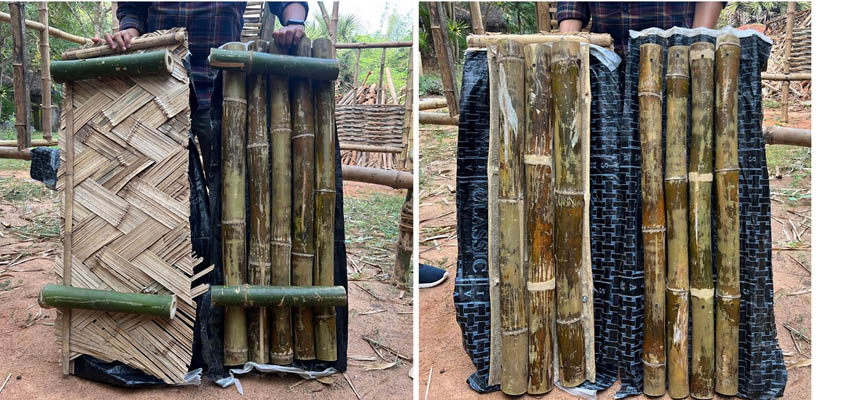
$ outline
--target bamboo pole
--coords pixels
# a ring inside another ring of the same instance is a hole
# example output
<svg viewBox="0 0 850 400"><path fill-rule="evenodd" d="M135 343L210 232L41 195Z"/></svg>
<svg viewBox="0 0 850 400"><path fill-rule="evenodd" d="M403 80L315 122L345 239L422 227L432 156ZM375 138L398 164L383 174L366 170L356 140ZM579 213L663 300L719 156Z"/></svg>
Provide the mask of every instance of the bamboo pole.
<svg viewBox="0 0 850 400"><path fill-rule="evenodd" d="M716 198L717 242L717 283L716 296L717 300L716 337L715 389L718 393L732 397L738 393L738 361L740 288L738 186L739 176L737 124L738 112L738 75L741 49L739 40L735 35L726 34L717 37L715 80L716 84L715 105L715 166L714 177Z"/></svg>
<svg viewBox="0 0 850 400"><path fill-rule="evenodd" d="M334 284L334 214L336 201L335 168L336 153L334 133L335 128L334 117L334 81L314 81L313 85L316 125L315 148L316 159L315 170L315 236L316 258L313 284L317 286L330 286ZM316 307L315 315L316 359L323 361L337 361L336 325L336 310L332 307ZM332 58L333 44L330 39L320 38L313 41L312 56L318 58Z"/></svg>
<svg viewBox="0 0 850 400"><path fill-rule="evenodd" d="M172 72L174 60L172 53L166 50L159 50L150 52L119 55L78 60L52 61L50 65L53 80L58 83L74 80L91 79L106 77L115 77L162 74Z"/></svg>
<svg viewBox="0 0 850 400"><path fill-rule="evenodd" d="M15 103L15 126L17 134L17 141L18 151L31 147L31 133L29 128L31 116L29 79L26 41L26 36L24 28L24 20L25 10L23 2L10 2L9 6L11 18L11 27L13 39L13 87Z"/></svg>
<svg viewBox="0 0 850 400"><path fill-rule="evenodd" d="M382 49L380 69L379 70L379 77L377 98L376 104L385 104L385 99L383 98L385 93L384 86L384 72L385 66L386 48Z"/></svg>
<svg viewBox="0 0 850 400"><path fill-rule="evenodd" d="M396 283L401 286L406 286L409 282L408 278L411 271L411 257L413 249L413 210L412 199L413 191L411 187L407 192L401 211L399 226L399 237L396 246L396 253L393 276Z"/></svg>
<svg viewBox="0 0 850 400"><path fill-rule="evenodd" d="M529 371L528 394L543 394L552 390L554 382L554 346L552 327L555 321L555 267L553 241L552 145L550 64L551 58L550 46L533 44L524 47L525 69L525 132L524 145L525 201L524 205L526 230L524 238L527 252L524 262L527 275L529 330L528 335Z"/></svg>
<svg viewBox="0 0 850 400"><path fill-rule="evenodd" d="M336 49L360 49L383 48L389 48L410 47L413 45L413 41L401 41L397 42L382 42L360 43L336 43L335 46Z"/></svg>
<svg viewBox="0 0 850 400"><path fill-rule="evenodd" d="M272 173L271 191L271 284L275 286L291 286L291 260L292 243L291 234L292 192L292 173L291 136L292 132L290 108L290 87L288 78L276 75L269 75L269 109ZM292 364L293 358L291 307L273 307L272 331L270 343L270 359L273 364L282 365ZM271 51L277 54L282 54L286 51L272 44Z"/></svg>
<svg viewBox="0 0 850 400"><path fill-rule="evenodd" d="M452 116L448 113L432 112L419 112L419 124L421 125L426 124L445 125L449 125L458 126L458 116Z"/></svg>
<svg viewBox="0 0 850 400"><path fill-rule="evenodd" d="M397 93L395 89L391 73L391 68L386 68L385 72L387 81L387 86L389 87L391 96L393 100L392 104L398 104L398 98Z"/></svg>
<svg viewBox="0 0 850 400"><path fill-rule="evenodd" d="M408 66L405 88L405 98L404 119L402 129L402 137L403 149L401 155L402 165L402 169L406 171L413 171L413 161L411 156L413 141L413 136L411 135L413 123L413 118L414 98L413 91L415 80L413 65L414 57L414 51L411 47L409 51Z"/></svg>
<svg viewBox="0 0 850 400"><path fill-rule="evenodd" d="M645 298L643 351L642 355L644 371L643 390L646 395L659 396L665 393L666 362L665 343L665 286L666 260L665 239L666 229L662 175L662 140L661 136L662 118L661 102L662 82L662 49L660 45L652 43L640 45L640 70L638 88L640 115L642 230L643 241Z"/></svg>
<svg viewBox="0 0 850 400"><path fill-rule="evenodd" d="M586 138L581 137L577 128L581 124L576 106L579 102L580 90L580 43L576 41L561 41L552 44L552 79L554 126L554 193L556 282L558 304L556 324L559 353L559 377L562 386L572 387L581 384L585 379L584 336L581 323L581 300L579 274L582 263L583 246L582 231L584 212L584 182L583 145Z"/></svg>
<svg viewBox="0 0 850 400"><path fill-rule="evenodd" d="M447 107L447 103L445 97L440 97L442 98L423 99L419 101L419 110L422 111L443 108Z"/></svg>
<svg viewBox="0 0 850 400"><path fill-rule="evenodd" d="M238 71L223 71L222 140L222 256L225 285L236 286L245 283L243 272L246 268L246 250L245 246L246 222L245 188L246 184L246 147L245 149L247 101L245 82L245 73ZM224 350L223 364L227 366L241 365L248 361L248 345L245 309L228 306L225 311L223 344ZM237 42L225 44L225 48L244 50L245 45Z"/></svg>
<svg viewBox="0 0 850 400"><path fill-rule="evenodd" d="M39 40L42 89L42 129L44 141L52 142L52 117L51 113L52 109L52 96L50 72L50 60L49 33L44 30L40 32ZM41 1L38 6L39 22L48 27L48 7L47 2Z"/></svg>
<svg viewBox="0 0 850 400"><path fill-rule="evenodd" d="M698 42L690 45L689 54L691 77L691 122L690 155L688 180L689 193L689 266L692 322L692 340L690 378L690 389L692 397L700 399L712 398L714 390L714 288L712 268L711 237L711 202L713 158L712 150L713 146L714 68L714 44L706 42Z"/></svg>
<svg viewBox="0 0 850 400"><path fill-rule="evenodd" d="M787 5L786 16L785 39L785 44L783 66L783 73L787 75L790 74L790 66L791 53L793 45L793 34L794 16L797 2L791 1ZM790 81L783 81L781 91L781 122L788 122L789 95Z"/></svg>
<svg viewBox="0 0 850 400"><path fill-rule="evenodd" d="M552 43L562 41L578 40L605 47L610 47L613 43L611 36L609 34L591 33L571 33L567 34L559 33L513 35L512 34L488 33L483 35L471 35L467 36L467 44L468 48L484 48L499 41L504 39L516 41L522 45L534 43Z"/></svg>
<svg viewBox="0 0 850 400"><path fill-rule="evenodd" d="M764 127L763 135L767 144L780 145L788 145L806 147L811 147L811 130L773 126Z"/></svg>
<svg viewBox="0 0 850 400"><path fill-rule="evenodd" d="M132 39L130 43L132 51L156 47L167 46L172 44L181 43L186 40L186 32L183 30L165 35L146 37L137 37ZM114 49L108 45L102 45L100 46L66 51L61 54L62 60L71 60L92 58L115 54L123 52L118 48Z"/></svg>
<svg viewBox="0 0 850 400"><path fill-rule="evenodd" d="M766 73L761 73L761 80L782 81L810 81L812 76L811 73L791 73L785 74L773 73L773 74L764 72Z"/></svg>
<svg viewBox="0 0 850 400"><path fill-rule="evenodd" d="M686 151L688 128L688 109L689 85L688 46L672 46L668 50L666 85L667 95L666 148L664 190L667 230L667 329L666 333L667 351L668 394L676 400L689 396L688 371L688 326L689 312L688 253L687 164Z"/></svg>
<svg viewBox="0 0 850 400"><path fill-rule="evenodd" d="M482 34L486 33L486 30L483 21L479 2L473 1L474 2L469 2L469 6L471 18L472 30L475 34Z"/></svg>
<svg viewBox="0 0 850 400"><path fill-rule="evenodd" d="M241 285L237 286L210 286L211 304L215 306L221 306L247 308L252 307L287 308L295 306L305 307L322 306L345 306L347 302L347 295L344 286L312 286L308 287L288 286L272 286Z"/></svg>
<svg viewBox="0 0 850 400"><path fill-rule="evenodd" d="M43 308L82 309L106 312L116 312L147 315L163 318L173 319L176 313L176 296L138 293L125 293L106 290L85 289L48 283L39 291L38 304Z"/></svg>
<svg viewBox="0 0 850 400"><path fill-rule="evenodd" d="M488 69L490 130L488 139L489 143L487 163L488 199L488 273L491 314L490 340L491 338L490 354L489 385L499 385L501 381L501 353L502 349L501 342L501 306L499 277L500 273L499 252L499 171L499 137L497 133L500 129L499 120L500 111L499 104L499 92L497 58L497 46L491 44L487 51Z"/></svg>
<svg viewBox="0 0 850 400"><path fill-rule="evenodd" d="M267 76L260 74L248 75L248 122L246 151L247 155L247 176L250 202L248 225L250 241L248 251L248 285L267 286L271 284L270 264L270 206L269 148L267 102ZM264 307L247 309L249 360L263 365L269 362L269 329L268 309ZM260 52L268 52L268 41L256 40L249 43L249 51Z"/></svg>
<svg viewBox="0 0 850 400"><path fill-rule="evenodd" d="M76 128L74 122L74 82L67 82L65 86L65 97L64 101L65 111L65 129L63 136L65 146L64 153L65 159L64 212L63 265L62 283L66 286L71 286L72 282L73 234L74 187L75 157L74 148ZM69 375L73 369L70 357L71 308L61 309L62 319L62 353L61 362L64 375Z"/></svg>
<svg viewBox="0 0 850 400"><path fill-rule="evenodd" d="M459 113L459 104L456 89L456 85L453 56L449 49L448 37L445 26L445 16L441 3L435 2L428 2L432 36L434 42L434 46L441 74L444 94L448 102L449 113L454 119Z"/></svg>
<svg viewBox="0 0 850 400"><path fill-rule="evenodd" d="M356 54L354 69L354 79L352 80L354 84L357 84L359 79L359 66L361 53L361 49L357 49ZM358 88L359 90L359 86L363 86L359 84Z"/></svg>
<svg viewBox="0 0 850 400"><path fill-rule="evenodd" d="M547 32L551 31L551 17L549 11L550 2L535 2L536 8L536 23L538 32Z"/></svg>
<svg viewBox="0 0 850 400"><path fill-rule="evenodd" d="M343 180L350 181L369 183L387 186L396 189L413 189L413 175L407 172L375 168L344 165L342 169Z"/></svg>
<svg viewBox="0 0 850 400"><path fill-rule="evenodd" d="M290 81L292 93L292 122L293 130L292 141L293 165L292 171L293 179L292 246L292 282L294 286L312 286L314 282L315 236L314 217L315 202L314 193L315 169L315 140L314 107L310 80L294 77ZM294 342L295 358L299 360L312 360L316 358L315 338L313 320L313 309L309 307L296 307L294 319ZM307 57L311 55L311 40L304 36L297 45L297 56Z"/></svg>
<svg viewBox="0 0 850 400"><path fill-rule="evenodd" d="M6 147L0 147L0 159L9 159L32 160L32 155L30 149L19 150L16 148L17 144Z"/></svg>
<svg viewBox="0 0 850 400"><path fill-rule="evenodd" d="M70 34L53 27L45 27L44 24L29 20L23 20L27 29L35 30L40 32L46 29L48 30L49 35L68 41L84 45L92 42L91 39ZM12 19L10 13L0 12L0 22L10 23Z"/></svg>
<svg viewBox="0 0 850 400"><path fill-rule="evenodd" d="M502 371L501 390L508 395L519 395L525 393L528 387L529 333L526 301L527 285L523 263L524 257L523 172L523 148L525 124L524 67L522 45L513 41L501 41L498 45L499 91L500 113L499 117L501 132L497 132L499 139L499 210L500 214L499 231L500 296L502 335Z"/></svg>
<svg viewBox="0 0 850 400"><path fill-rule="evenodd" d="M211 48L209 59L211 67L227 70L233 69L242 70L249 74L270 74L285 75L296 78L307 78L317 80L336 80L339 72L339 62L335 59L320 59L312 57L308 54L304 56L295 56L264 53L260 52L231 50L220 48Z"/></svg>
<svg viewBox="0 0 850 400"><path fill-rule="evenodd" d="M51 142L44 139L36 139L31 142L31 147L44 147L57 146L58 142L56 139L51 137ZM17 147L17 140L0 140L0 148L5 147Z"/></svg>
<svg viewBox="0 0 850 400"><path fill-rule="evenodd" d="M350 143L340 143L339 147L341 151L342 150L346 150L366 152L393 153L402 153L403 149L398 147L392 146L381 146L365 145Z"/></svg>

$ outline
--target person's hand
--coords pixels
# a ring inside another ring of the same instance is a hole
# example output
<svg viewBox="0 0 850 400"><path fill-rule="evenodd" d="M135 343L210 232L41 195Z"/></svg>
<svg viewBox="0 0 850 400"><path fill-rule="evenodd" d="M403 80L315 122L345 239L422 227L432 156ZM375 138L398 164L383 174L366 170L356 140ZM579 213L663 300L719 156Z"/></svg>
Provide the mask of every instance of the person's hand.
<svg viewBox="0 0 850 400"><path fill-rule="evenodd" d="M277 45L282 48L287 48L297 44L302 38L306 36L305 34L303 25L295 24L283 27L273 32L273 37Z"/></svg>
<svg viewBox="0 0 850 400"><path fill-rule="evenodd" d="M118 32L113 35L107 33L103 39L97 37L93 37L93 41L98 44L103 44L104 42L109 45L113 49L119 49L122 51L128 50L131 46L131 40L136 37L140 36L140 32L135 28L129 28Z"/></svg>

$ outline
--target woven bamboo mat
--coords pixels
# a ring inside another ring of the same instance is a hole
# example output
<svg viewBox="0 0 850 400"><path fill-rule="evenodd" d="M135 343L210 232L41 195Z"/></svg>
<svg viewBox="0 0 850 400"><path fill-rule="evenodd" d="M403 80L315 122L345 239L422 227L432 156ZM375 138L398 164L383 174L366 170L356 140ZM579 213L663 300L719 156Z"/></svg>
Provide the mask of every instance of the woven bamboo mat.
<svg viewBox="0 0 850 400"><path fill-rule="evenodd" d="M390 146L403 149L402 132L404 120L404 107L400 105L337 105L335 112L339 140L340 144L352 144L378 146ZM348 150L341 153L342 164L385 169L396 169L401 166L398 153L380 153Z"/></svg>
<svg viewBox="0 0 850 400"><path fill-rule="evenodd" d="M71 284L75 287L132 292L176 295L178 308L174 320L121 313L75 310L71 311L70 359L87 354L106 361L119 361L157 377L170 384L183 382L191 360L196 303L193 299L208 289L206 285L191 287L193 281L208 273L209 269L196 274L192 270L201 261L193 257L190 244L188 171L189 77L181 62L175 62L173 73L138 77L94 79L73 81L73 96L75 139L73 233ZM58 182L59 190L64 191L66 115L63 111L59 140L63 153ZM174 45L133 51L146 52L168 49L180 61L187 53L186 41ZM61 278L63 268L62 260L57 260L55 270ZM164 35L172 31L155 32L144 36ZM55 326L62 327L61 319Z"/></svg>

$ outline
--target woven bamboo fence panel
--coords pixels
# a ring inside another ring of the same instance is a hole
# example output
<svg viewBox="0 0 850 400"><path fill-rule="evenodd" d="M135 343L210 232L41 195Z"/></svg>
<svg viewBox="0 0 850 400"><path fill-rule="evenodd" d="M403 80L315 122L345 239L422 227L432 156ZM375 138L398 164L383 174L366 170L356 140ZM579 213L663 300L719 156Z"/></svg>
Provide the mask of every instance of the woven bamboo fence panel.
<svg viewBox="0 0 850 400"><path fill-rule="evenodd" d="M173 320L139 315L82 310L71 311L70 359L86 354L110 362L116 360L173 384L183 382L191 360L196 303L194 299L208 289L207 285L192 287L192 282L209 272L210 268L196 274L192 270L201 261L192 256L190 237L188 169L189 79L183 64L176 61L172 74L81 80L73 82L75 178L73 209L71 285L75 287L129 292L177 295L177 314ZM63 162L59 170L59 190L64 191L66 115L63 111L58 145L63 149ZM180 61L187 52L186 42L168 46L134 51L145 52L167 49ZM59 259L54 269L62 276L63 263ZM144 36L167 34L174 30L154 32Z"/></svg>
<svg viewBox="0 0 850 400"><path fill-rule="evenodd" d="M335 113L339 140L340 144L351 144L375 146L388 146L403 149L402 130L404 119L404 106L400 105L337 105ZM386 153L355 151L341 151L342 164L385 169L395 169L399 162L399 153Z"/></svg>

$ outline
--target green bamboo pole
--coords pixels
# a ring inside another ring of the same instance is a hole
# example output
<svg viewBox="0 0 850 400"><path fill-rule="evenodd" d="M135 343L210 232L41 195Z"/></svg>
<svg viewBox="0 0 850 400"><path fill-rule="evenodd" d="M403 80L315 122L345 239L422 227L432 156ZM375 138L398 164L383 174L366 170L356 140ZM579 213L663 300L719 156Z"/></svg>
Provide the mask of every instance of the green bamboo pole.
<svg viewBox="0 0 850 400"><path fill-rule="evenodd" d="M240 285L246 282L242 272L246 270L246 248L245 244L246 226L245 220L246 152L245 146L247 101L245 81L245 74L238 71L223 71L222 142L222 257L225 285ZM245 309L228 307L225 311L224 332L224 365L241 365L248 361L248 349ZM244 49L246 45L236 42L225 44L226 48Z"/></svg>
<svg viewBox="0 0 850 400"><path fill-rule="evenodd" d="M292 191L291 120L289 78L277 75L269 75L270 130L272 174L271 191L271 284L277 286L291 286L291 263L292 241L291 235ZM286 365L293 363L293 354L291 307L285 306L273 308L273 319L270 346L270 359L273 364ZM273 44L270 51L278 53L284 52Z"/></svg>
<svg viewBox="0 0 850 400"><path fill-rule="evenodd" d="M717 37L715 80L716 84L715 107L715 182L717 222L717 287L716 294L717 302L716 335L715 390L722 395L735 396L738 391L738 356L739 334L740 282L738 188L739 174L737 133L738 103L738 80L741 48L739 39L735 35L726 34Z"/></svg>
<svg viewBox="0 0 850 400"><path fill-rule="evenodd" d="M552 44L552 76L554 131L554 216L557 305L556 328L559 352L559 378L562 386L573 387L585 381L585 367L584 336L581 320L582 316L582 304L579 275L582 264L583 248L582 228L584 221L584 173L583 150L586 139L579 134L580 118L577 108L581 94L580 79L580 43L576 41L561 41Z"/></svg>
<svg viewBox="0 0 850 400"><path fill-rule="evenodd" d="M647 396L662 396L666 390L665 313L665 285L666 263L665 236L666 230L662 170L662 138L661 134L662 122L661 96L662 86L662 46L652 43L640 45L640 64L638 90L640 118L641 156L641 184L644 281L645 285L644 338L642 358L644 368L643 391Z"/></svg>
<svg viewBox="0 0 850 400"><path fill-rule="evenodd" d="M215 68L230 70L237 70L244 71L249 74L273 74L298 78L306 78L314 80L336 80L339 72L339 61L334 59L313 58L310 53L300 54L296 56L264 53L249 51L236 51L220 48L211 48L209 57L210 65Z"/></svg>
<svg viewBox="0 0 850 400"><path fill-rule="evenodd" d="M315 220L316 268L314 272L314 284L318 286L329 286L334 284L334 215L336 199L335 180L335 148L334 131L335 127L334 110L334 81L317 81L313 82L316 124L315 151L316 156L315 177ZM336 324L336 310L332 307L315 308L316 359L323 361L337 361ZM313 41L312 55L316 58L332 58L334 45L329 39L320 38Z"/></svg>
<svg viewBox="0 0 850 400"><path fill-rule="evenodd" d="M87 309L96 311L141 314L170 319L174 318L176 311L176 297L172 295L164 295L133 293L126 293L104 290L87 289L53 284L46 284L39 293L38 304L43 308Z"/></svg>
<svg viewBox="0 0 850 400"><path fill-rule="evenodd" d="M308 287L292 286L270 286L241 285L237 286L210 286L211 304L216 306L239 307L243 308L256 307L290 307L303 306L307 307L320 306L345 306L347 302L347 295L344 286L312 286Z"/></svg>
<svg viewBox="0 0 850 400"><path fill-rule="evenodd" d="M520 395L528 390L528 322L526 301L527 285L524 263L523 168L522 169L525 121L524 65L522 47L517 41L499 41L497 63L499 71L500 132L496 132L499 138L499 209L501 216L499 223L499 235L500 291L502 334L502 367L501 388L504 393L511 395Z"/></svg>
<svg viewBox="0 0 850 400"><path fill-rule="evenodd" d="M667 349L668 393L674 399L686 398L689 394L688 375L688 321L689 317L688 248L687 180L687 163L686 152L688 128L688 107L689 87L688 46L672 46L668 50L666 85L667 95L666 148L664 194L667 223L667 327L666 335Z"/></svg>
<svg viewBox="0 0 850 400"><path fill-rule="evenodd" d="M95 78L129 76L150 75L172 73L174 58L168 50L160 50L149 52L76 60L52 61L50 65L51 76L54 82L61 83L72 80L95 79Z"/></svg>
<svg viewBox="0 0 850 400"><path fill-rule="evenodd" d="M714 386L714 286L712 268L711 237L711 201L713 158L712 150L713 146L714 66L714 44L705 42L698 42L690 45L689 54L691 77L691 124L690 155L688 181L689 191L689 266L692 321L692 347L690 387L692 397L700 399L713 398Z"/></svg>
<svg viewBox="0 0 850 400"><path fill-rule="evenodd" d="M249 223L250 236L248 263L248 283L252 285L271 285L270 242L270 198L269 151L267 97L267 76L260 74L248 75L248 109L247 160L250 204ZM269 328L268 309L264 307L246 309L248 325L249 360L261 364L267 364L269 360ZM268 51L268 42L261 40L250 42L249 49L256 53Z"/></svg>
<svg viewBox="0 0 850 400"><path fill-rule="evenodd" d="M490 364L488 385L501 385L501 335L502 331L501 324L500 288L499 279L499 208L499 138L497 134L499 130L499 94L497 59L497 46L493 44L487 48L488 65L490 132L489 137L487 167L488 190L488 275L491 310L490 347Z"/></svg>
<svg viewBox="0 0 850 400"><path fill-rule="evenodd" d="M554 354L553 327L555 320L555 267L553 241L552 158L551 86L550 77L551 51L548 45L533 44L524 46L525 70L525 136L524 141L525 197L525 242L527 250L525 261L527 276L529 328L528 339L529 367L528 394L542 394L551 391L554 385Z"/></svg>
<svg viewBox="0 0 850 400"><path fill-rule="evenodd" d="M293 154L293 162L292 173L293 177L292 244L292 284L296 286L310 286L314 285L315 231L314 223L315 213L314 185L315 177L315 133L313 100L311 82L306 79L293 77L290 83L292 90L292 120L293 132L291 145ZM316 358L313 318L313 307L299 307L295 309L294 324L294 346L295 358L301 360L312 360ZM298 43L296 52L300 56L309 56L311 52L311 40L305 37Z"/></svg>

